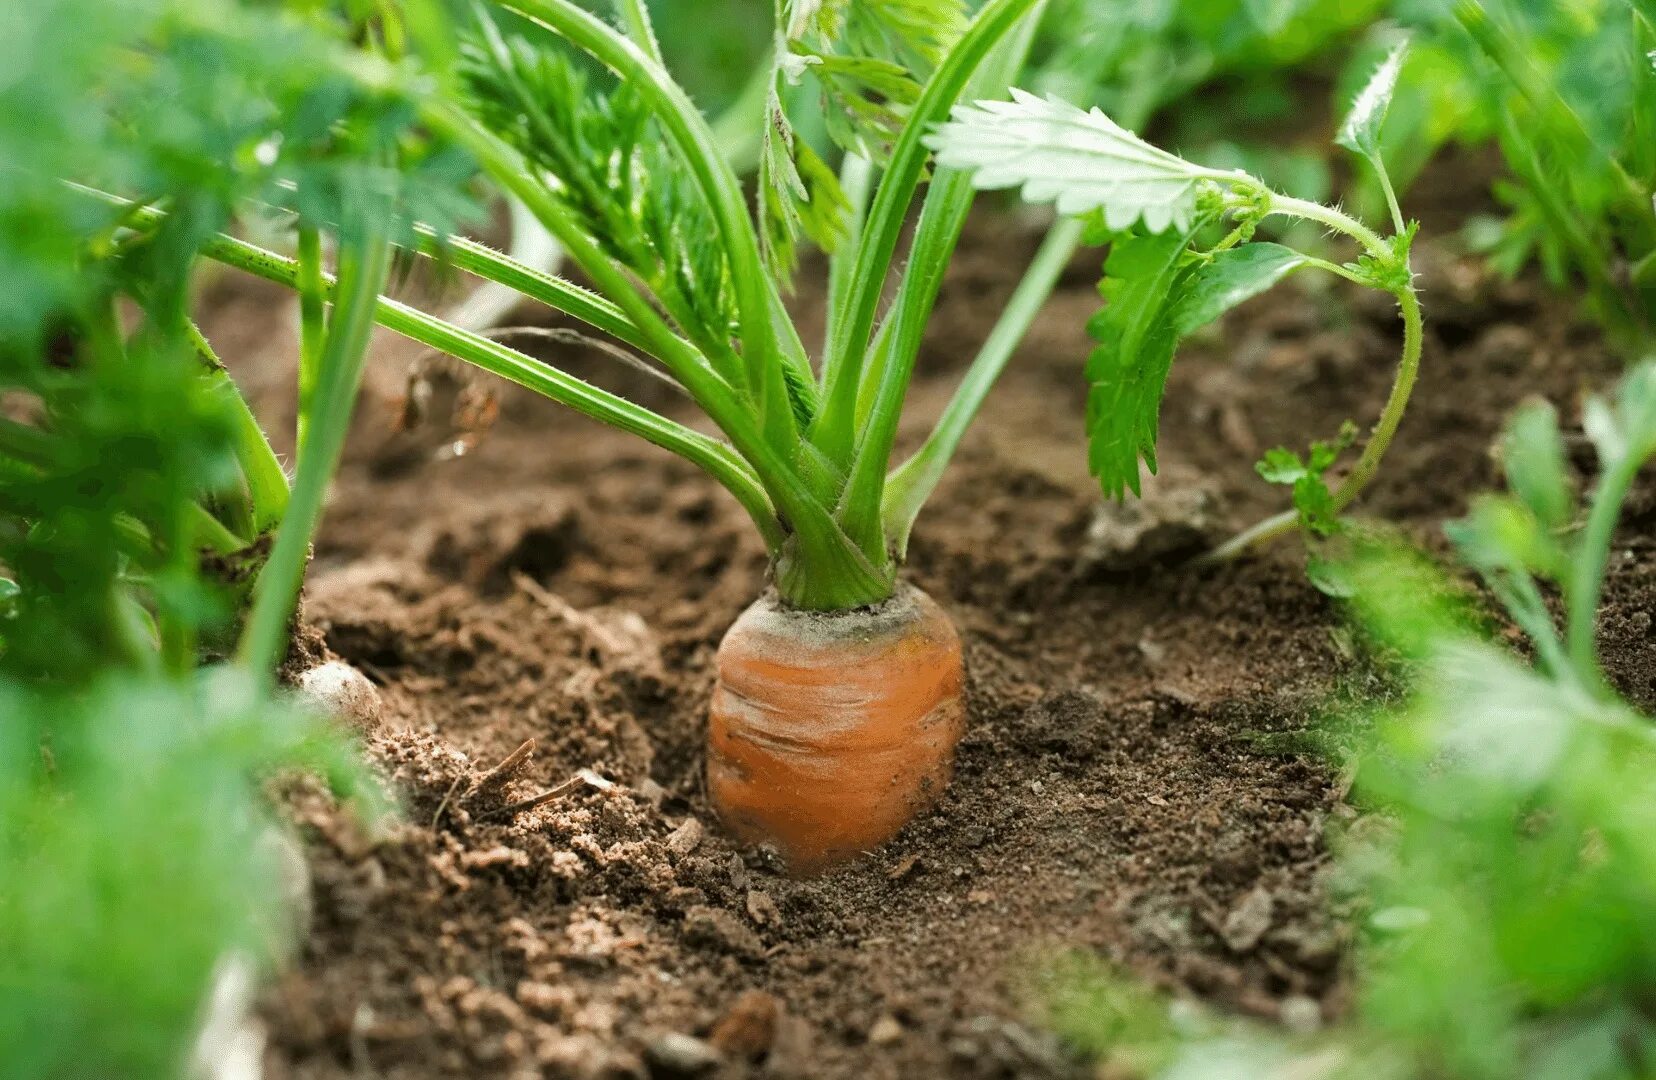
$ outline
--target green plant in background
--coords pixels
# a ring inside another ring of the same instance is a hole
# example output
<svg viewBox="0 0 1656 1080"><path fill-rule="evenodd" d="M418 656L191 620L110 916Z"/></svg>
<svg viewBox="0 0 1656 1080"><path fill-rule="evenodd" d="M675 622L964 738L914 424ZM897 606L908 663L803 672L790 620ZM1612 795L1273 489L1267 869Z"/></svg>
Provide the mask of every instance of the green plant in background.
<svg viewBox="0 0 1656 1080"><path fill-rule="evenodd" d="M1584 287L1591 312L1625 353L1639 358L1656 330L1656 65L1656 24L1648 7L1629 0L1581 0L1567 4L1515 0L1398 0L1393 9L1399 23L1413 29L1417 44L1406 66L1386 134L1387 160L1400 184L1410 183L1438 147L1448 141L1497 146L1509 173L1493 189L1506 211L1504 218L1477 220L1468 235L1501 273L1511 275L1535 263L1552 285Z"/></svg>
<svg viewBox="0 0 1656 1080"><path fill-rule="evenodd" d="M1211 158L1222 144L1243 159L1227 163L1252 169L1265 162L1255 146L1233 146L1237 123L1250 117L1277 122L1296 113L1295 97L1288 89L1293 72L1326 64L1331 48L1369 25L1384 10L1384 1L1290 0L1268 3L1234 0L1055 0L1042 24L1033 61L1021 83L1034 91L1084 105L1097 105L1124 126L1137 132L1176 101L1186 106L1167 113L1166 120L1177 132L1180 145ZM1190 95L1205 87L1217 89L1212 99L1196 100ZM1323 193L1294 190L1292 194L1315 198Z"/></svg>
<svg viewBox="0 0 1656 1080"><path fill-rule="evenodd" d="M1656 452L1656 364L1645 363L1630 373L1613 402L1591 397L1584 407L1584 427L1598 454L1598 475L1585 507L1574 496L1554 411L1541 403L1520 410L1502 443L1510 494L1484 497L1449 532L1462 559L1479 573L1534 649L1531 663L1489 640L1453 603L1443 578L1419 560L1391 553L1359 560L1352 573L1356 610L1371 632L1409 661L1414 697L1402 708L1377 719L1377 745L1359 772L1359 792L1396 819L1394 841L1351 853L1374 896L1362 1007L1363 1022L1420 1074L1437 1065L1461 1077L1646 1077L1656 1060L1656 1025L1647 1007L1656 979L1656 929L1648 919L1656 896L1656 726L1612 689L1597 659L1595 627L1615 526L1634 477ZM1562 598L1562 628L1544 601L1544 586Z"/></svg>
<svg viewBox="0 0 1656 1080"><path fill-rule="evenodd" d="M1140 491L1141 466L1154 473L1161 401L1177 343L1227 310L1304 268L1316 268L1397 297L1403 324L1402 355L1391 396L1352 470L1332 492L1322 483L1335 443L1312 452L1316 467L1293 478L1295 510L1261 522L1215 550L1215 557L1228 557L1304 523L1323 534L1371 480L1400 422L1418 371L1422 344L1421 312L1408 259L1416 228L1405 222L1395 198L1388 200L1394 234L1385 238L1340 210L1277 193L1246 172L1201 167L1142 141L1103 113L1015 91L1013 101L962 107L934 137L941 165L971 170L978 187L1020 187L1026 201L1054 203L1061 215L1087 219L1095 240L1111 244L1100 289L1108 303L1088 328L1099 344L1087 361L1089 463L1108 496ZM1381 65L1357 97L1337 139L1364 157L1383 175L1379 134L1404 53L1400 47ZM1342 265L1282 244L1254 240L1260 223L1272 215L1311 221L1358 243L1357 260ZM1277 451L1265 463L1267 475L1283 474L1288 451Z"/></svg>
<svg viewBox="0 0 1656 1080"><path fill-rule="evenodd" d="M1309 1080L1543 1080L1637 1080L1656 1068L1656 1021L1648 1009L1656 975L1656 782L1656 724L1613 690L1595 654L1594 631L1615 526L1635 475L1656 453L1656 362L1647 362L1630 373L1614 400L1588 399L1583 425L1600 458L1597 477L1585 506L1577 500L1554 410L1545 404L1526 405L1514 418L1502 443L1509 493L1483 496L1448 530L1458 552L1529 640L1528 658L1498 639L1466 594L1424 556L1373 545L1343 568L1356 616L1401 675L1407 697L1336 733L1360 744L1357 796L1387 827L1352 833L1341 846L1347 885L1367 900L1355 1017L1327 1033L1297 1038L1162 1005L1153 1008L1096 964L1055 966L1046 987L1050 1015L1081 1046L1144 1075L1192 1080L1254 1080L1291 1075ZM1545 601L1549 593L1562 599L1561 621Z"/></svg>
<svg viewBox="0 0 1656 1080"><path fill-rule="evenodd" d="M181 1077L214 982L230 964L261 974L296 947L296 909L306 903L304 869L282 841L259 781L276 770L302 769L323 774L341 796L356 795L371 815L378 790L332 724L274 701L245 672L221 667L176 680L109 670L71 694L0 680L0 930L0 1075L22 1078L98 1077L173 1078Z"/></svg>
<svg viewBox="0 0 1656 1080"><path fill-rule="evenodd" d="M0 1040L7 1075L179 1077L211 991L226 966L264 972L291 944L292 888L282 889L283 847L261 785L280 769L316 770L373 813L379 796L341 732L281 701L273 686L324 489L339 457L377 295L389 272L392 207L413 199L428 216L458 204L451 179L466 173L404 138L410 115L337 70L360 25L317 7L199 4L186 0L64 0L6 8L8 76L0 90L0 641ZM342 283L331 312L314 304L305 311L305 426L293 485L190 313L200 246L251 202L295 207L317 263L325 237L336 250ZM144 221L68 179L142 192L158 210Z"/></svg>

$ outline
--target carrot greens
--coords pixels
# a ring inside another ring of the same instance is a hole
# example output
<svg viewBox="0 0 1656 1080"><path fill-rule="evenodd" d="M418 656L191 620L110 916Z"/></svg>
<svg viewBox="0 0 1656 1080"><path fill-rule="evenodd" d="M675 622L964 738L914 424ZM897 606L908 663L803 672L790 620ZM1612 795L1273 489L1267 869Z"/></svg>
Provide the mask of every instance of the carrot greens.
<svg viewBox="0 0 1656 1080"><path fill-rule="evenodd" d="M1343 700L1319 739L1355 771L1356 818L1334 832L1338 888L1357 904L1354 1009L1324 1029L1292 1032L1189 1008L1177 1013L1097 962L1075 957L1050 968L1045 988L1053 1022L1079 1049L1133 1075L1202 1080L1437 1078L1500 1080L1564 1076L1616 1080L1648 1076L1656 1025L1645 1005L1653 989L1650 908L1656 901L1656 850L1649 841L1656 814L1656 725L1614 687L1594 644L1605 572L1632 482L1656 453L1656 360L1634 367L1614 396L1586 399L1581 430L1599 459L1582 495L1555 408L1539 401L1520 407L1499 443L1508 491L1477 496L1467 517L1445 528L1462 569L1476 572L1507 621L1528 641L1521 650L1448 569L1401 545L1369 541L1338 568L1376 668L1399 685L1395 698L1375 705Z"/></svg>
<svg viewBox="0 0 1656 1080"><path fill-rule="evenodd" d="M374 307L380 323L678 453L707 470L739 499L768 543L780 593L795 606L833 610L877 602L891 594L901 547L918 501L914 484L887 484L898 418L926 323L974 192L965 175L947 172L928 177L924 136L965 93L988 97L1007 86L1027 45L1040 0L992 0L970 19L956 0L907 0L900 4L790 3L779 5L756 218L711 126L661 64L646 8L620 4L620 29L567 0L506 0L478 9L454 64L452 87L389 65L353 69L366 86L393 90L435 135L469 154L485 174L534 214L591 284L590 292L441 231L417 228L399 243L521 292L618 341L688 393L725 437L718 440L447 321L382 297ZM801 234L833 250L830 335L815 366L782 303ZM203 244L206 256L336 302L340 285L301 256L291 260L227 236ZM791 128L782 101L807 81L816 84L828 116L827 132L846 148L843 182ZM925 184L905 270L896 266L906 220ZM167 209L114 199L136 222L158 224Z"/></svg>

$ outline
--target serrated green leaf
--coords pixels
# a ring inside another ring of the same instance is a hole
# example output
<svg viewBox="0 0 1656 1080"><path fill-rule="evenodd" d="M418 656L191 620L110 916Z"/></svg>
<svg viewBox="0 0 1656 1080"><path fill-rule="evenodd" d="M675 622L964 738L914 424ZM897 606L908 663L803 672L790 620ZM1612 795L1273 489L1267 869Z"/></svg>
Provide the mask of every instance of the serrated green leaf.
<svg viewBox="0 0 1656 1080"><path fill-rule="evenodd" d="M1199 283L1180 307L1175 319L1176 332L1183 337L1211 322L1234 306L1265 291L1288 275L1307 264L1305 256L1283 245L1260 242L1222 251L1214 254Z"/></svg>
<svg viewBox="0 0 1656 1080"><path fill-rule="evenodd" d="M1338 459L1354 442L1358 433L1356 426L1347 420L1334 440L1314 441L1304 457L1282 446L1268 451L1255 466L1256 471L1266 482L1291 486L1292 500L1302 528L1315 536L1330 538L1342 529L1333 492L1324 477Z"/></svg>
<svg viewBox="0 0 1656 1080"><path fill-rule="evenodd" d="M1255 470L1261 478L1270 483L1276 484L1291 485L1308 475L1306 465L1297 453L1284 447L1278 447L1266 451L1262 457L1255 465Z"/></svg>
<svg viewBox="0 0 1656 1080"><path fill-rule="evenodd" d="M1108 305L1088 323L1088 331L1099 343L1087 360L1086 373L1091 386L1087 404L1089 466L1107 495L1120 498L1128 491L1139 494L1141 462L1155 473L1160 404L1178 336L1173 317L1178 306L1199 281L1205 267L1200 263L1184 265L1182 258L1196 224L1186 229L1122 235L1112 245L1100 289Z"/></svg>
<svg viewBox="0 0 1656 1080"><path fill-rule="evenodd" d="M951 119L926 139L940 166L971 170L978 189L1021 187L1024 200L1038 203L1053 202L1061 215L1079 215L1101 210L1110 229L1124 231L1140 221L1149 232L1186 231L1198 213L1198 195L1211 180L1247 180L1246 176L1202 168L1149 144L1117 124L1097 108L1089 112L1055 99L1043 99L1014 88L1011 102L987 101L956 107Z"/></svg>
<svg viewBox="0 0 1656 1080"><path fill-rule="evenodd" d="M1568 523L1574 512L1575 502L1567 476L1564 444L1558 428L1556 412L1548 402L1534 402L1520 409L1510 423L1504 442L1505 469L1511 489L1544 527L1555 530Z"/></svg>
<svg viewBox="0 0 1656 1080"><path fill-rule="evenodd" d="M1322 476L1333 466L1340 456L1355 443L1358 433L1358 428L1351 420L1343 422L1336 438L1332 440L1313 442L1306 460L1308 471L1318 476Z"/></svg>
<svg viewBox="0 0 1656 1080"><path fill-rule="evenodd" d="M1406 39L1394 47L1357 95L1336 136L1336 142L1343 147L1378 162L1380 153L1380 136L1408 48Z"/></svg>
<svg viewBox="0 0 1656 1080"><path fill-rule="evenodd" d="M1292 489L1293 503L1303 528L1317 536L1327 537L1339 530L1338 511L1332 494L1321 474L1309 473L1295 482Z"/></svg>

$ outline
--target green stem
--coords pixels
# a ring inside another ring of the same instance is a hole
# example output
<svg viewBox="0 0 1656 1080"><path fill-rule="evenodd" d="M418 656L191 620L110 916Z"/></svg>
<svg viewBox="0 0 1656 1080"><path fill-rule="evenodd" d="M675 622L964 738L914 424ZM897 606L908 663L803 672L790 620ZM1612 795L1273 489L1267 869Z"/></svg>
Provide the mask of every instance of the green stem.
<svg viewBox="0 0 1656 1080"><path fill-rule="evenodd" d="M662 53L651 22L644 0L615 0L615 5L629 39L641 49L654 62L659 65L664 63Z"/></svg>
<svg viewBox="0 0 1656 1080"><path fill-rule="evenodd" d="M833 316L837 337L824 363L829 376L823 408L811 432L812 441L835 463L849 470L855 445L855 412L863 365L888 272L929 153L921 140L934 124L942 121L964 91L975 71L992 50L1042 0L990 0L927 82L898 139L876 193L857 249L853 276L839 309Z"/></svg>
<svg viewBox="0 0 1656 1080"><path fill-rule="evenodd" d="M1065 218L1054 223L1010 299L929 436L913 456L892 472L886 487L883 511L886 529L900 559L905 556L911 531L921 508L933 492L963 436L1018 345L1054 290L1061 274L1081 242L1085 227L1079 219Z"/></svg>
<svg viewBox="0 0 1656 1080"><path fill-rule="evenodd" d="M262 428L209 342L194 323L190 321L186 328L190 341L209 370L208 376L213 393L221 400L232 422L232 449L246 483L251 505L252 530L255 536L278 525L288 506L290 491L287 477Z"/></svg>
<svg viewBox="0 0 1656 1080"><path fill-rule="evenodd" d="M320 234L315 226L302 223L297 228L297 258L299 266L300 348L298 371L298 394L296 446L301 447L306 444L306 433L318 379L326 328L326 316L321 284L323 274Z"/></svg>
<svg viewBox="0 0 1656 1080"><path fill-rule="evenodd" d="M192 540L191 549L205 548L219 555L228 556L243 550L247 545L247 540L231 530L216 516L199 503L192 500L185 507L187 526L185 530Z"/></svg>
<svg viewBox="0 0 1656 1080"><path fill-rule="evenodd" d="M1402 354L1393 385L1381 415L1355 466L1333 495L1335 510L1343 510L1357 498L1373 478L1402 420L1418 375L1423 346L1423 322L1417 294L1411 284L1396 295L1404 325L1404 341Z"/></svg>
<svg viewBox="0 0 1656 1080"><path fill-rule="evenodd" d="M1404 326L1404 342L1397 372L1388 399L1356 465L1333 494L1335 511L1344 510L1359 496L1375 475L1404 415L1418 375L1423 345L1423 322L1417 294L1412 283L1396 294ZM1244 530L1205 554L1198 561L1205 564L1227 561L1254 547L1296 530L1299 525L1298 515L1291 511L1272 516Z"/></svg>
<svg viewBox="0 0 1656 1080"><path fill-rule="evenodd" d="M1297 530L1299 526L1299 516L1297 511L1289 510L1270 516L1241 531L1194 560L1197 565L1210 565L1232 560L1249 550Z"/></svg>
<svg viewBox="0 0 1656 1080"><path fill-rule="evenodd" d="M852 464L838 510L845 532L871 560L889 560L881 510L885 480L906 395L928 318L975 193L970 173L946 169L933 177L916 227L907 270L891 313L890 341L883 350L871 351L877 360L877 380L868 420L856 442Z"/></svg>
<svg viewBox="0 0 1656 1080"><path fill-rule="evenodd" d="M1377 156L1372 164L1382 188L1383 194L1393 223L1394 231L1399 234L1403 233L1407 226L1391 179L1382 159Z"/></svg>
<svg viewBox="0 0 1656 1080"><path fill-rule="evenodd" d="M1355 218L1336 209L1316 203L1271 192L1269 213L1295 217L1317 222L1355 239L1369 252L1376 255L1388 255L1391 249L1381 237Z"/></svg>
<svg viewBox="0 0 1656 1080"><path fill-rule="evenodd" d="M1642 463L1639 455L1629 454L1611 463L1602 476L1592 498L1590 509L1568 580L1566 638L1570 662L1586 686L1597 688L1604 686L1596 649L1596 625L1604 578L1615 527L1632 483Z"/></svg>
<svg viewBox="0 0 1656 1080"><path fill-rule="evenodd" d="M839 182L849 208L845 218L846 232L839 249L830 256L829 261L824 335L822 351L825 367L823 377L824 386L833 379L831 369L826 366L833 361L833 344L838 336L836 316L845 301L866 219L874 172L873 163L857 153L847 153L841 165Z"/></svg>
<svg viewBox="0 0 1656 1080"><path fill-rule="evenodd" d="M288 626L296 605L313 536L321 518L326 490L340 459L359 389L379 294L390 271L392 247L385 235L390 207L370 214L361 236L342 242L339 253L339 282L335 292L335 308L321 354L313 413L304 445L299 448L298 469L287 514L280 527L268 561L254 584L252 609L238 650L239 661L262 679L271 679L288 647Z"/></svg>
<svg viewBox="0 0 1656 1080"><path fill-rule="evenodd" d="M531 266L478 242L458 237L442 237L426 226L415 226L415 232L421 239L420 254L435 260L446 260L449 265L487 281L505 286L547 307L576 319L640 351L655 355L658 343L632 323L622 309L607 299L552 274ZM695 347L679 337L675 351L688 355Z"/></svg>
<svg viewBox="0 0 1656 1080"><path fill-rule="evenodd" d="M479 367L609 425L640 436L691 461L718 479L746 507L773 552L780 549L784 537L769 499L752 470L726 446L698 432L532 358L501 343L453 325L417 309L383 297L378 300L374 319L381 325L413 341ZM293 261L222 235L207 242L203 255L276 283L294 288L297 268ZM324 287L332 289L332 282L325 277Z"/></svg>

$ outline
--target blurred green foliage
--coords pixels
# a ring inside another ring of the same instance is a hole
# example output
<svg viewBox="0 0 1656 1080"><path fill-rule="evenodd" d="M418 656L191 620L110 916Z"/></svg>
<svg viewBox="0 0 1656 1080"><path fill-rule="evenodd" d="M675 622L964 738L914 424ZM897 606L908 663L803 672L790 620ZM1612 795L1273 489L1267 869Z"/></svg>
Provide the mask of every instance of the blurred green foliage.
<svg viewBox="0 0 1656 1080"><path fill-rule="evenodd" d="M1402 185L1411 181L1439 148L1449 143L1497 146L1507 172L1493 188L1504 215L1474 219L1467 237L1507 276L1535 263L1554 286L1577 285L1585 290L1592 311L1631 357L1639 357L1656 332L1656 65L1656 13L1633 0L1394 0L1391 22L1379 25L1343 80L1349 90L1400 31L1416 38L1388 122L1386 141L1390 174Z"/></svg>
<svg viewBox="0 0 1656 1080"><path fill-rule="evenodd" d="M308 885L284 848L259 780L274 769L303 768L326 776L341 795L359 795L370 813L378 804L377 788L330 724L272 701L236 669L218 668L179 680L107 673L72 695L0 680L0 921L0 1077L35 1080L105 1077L171 1080L181 1076L214 974L232 956L263 972L294 947L295 904Z"/></svg>
<svg viewBox="0 0 1656 1080"><path fill-rule="evenodd" d="M263 970L280 954L293 896L280 887L280 848L261 783L278 769L319 770L342 791L376 798L345 737L267 690L269 673L201 664L225 651L287 491L278 462L190 320L198 251L246 205L280 206L342 238L354 207L403 191L417 214L442 222L465 212L468 163L426 145L410 128L411 111L389 93L370 92L338 69L366 27L354 12L312 4L220 3L203 0L50 0L0 8L0 409L0 1075L20 1077L179 1077L215 969L232 953ZM64 183L74 179L140 198L166 212L158 227L134 229L123 211Z"/></svg>
<svg viewBox="0 0 1656 1080"><path fill-rule="evenodd" d="M1529 637L1533 659L1505 645L1463 587L1423 556L1398 547L1369 546L1344 568L1355 614L1408 688L1402 703L1345 717L1337 739L1358 741L1357 799L1372 816L1339 842L1345 887L1364 904L1358 1009L1351 1021L1326 1033L1295 1037L1159 1004L1150 1007L1107 968L1070 961L1053 969L1046 995L1049 1014L1078 1047L1135 1075L1192 1080L1264 1080L1289 1074L1307 1080L1639 1080L1656 1069L1656 1019L1649 1010L1656 970L1656 725L1610 688L1595 654L1595 622L1613 530L1634 476L1656 451L1656 360L1634 369L1613 401L1589 400L1584 425L1600 459L1591 497L1578 502L1556 418L1545 404L1521 409L1502 444L1510 493L1483 497L1449 532L1461 557ZM1563 598L1562 628L1544 599L1549 592Z"/></svg>

